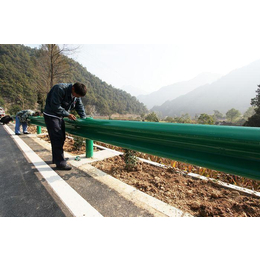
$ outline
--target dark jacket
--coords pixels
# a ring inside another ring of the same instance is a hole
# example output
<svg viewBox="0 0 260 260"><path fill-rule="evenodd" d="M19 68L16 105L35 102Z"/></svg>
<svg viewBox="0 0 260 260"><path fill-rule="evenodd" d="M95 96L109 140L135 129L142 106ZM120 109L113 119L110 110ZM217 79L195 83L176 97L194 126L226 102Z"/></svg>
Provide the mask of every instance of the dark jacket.
<svg viewBox="0 0 260 260"><path fill-rule="evenodd" d="M72 86L74 85L67 83L62 83L54 85L48 94L46 99L46 103L44 111L44 113L60 117L68 117L72 109L75 109L81 118L86 118L85 110L81 99L76 97L72 98Z"/></svg>

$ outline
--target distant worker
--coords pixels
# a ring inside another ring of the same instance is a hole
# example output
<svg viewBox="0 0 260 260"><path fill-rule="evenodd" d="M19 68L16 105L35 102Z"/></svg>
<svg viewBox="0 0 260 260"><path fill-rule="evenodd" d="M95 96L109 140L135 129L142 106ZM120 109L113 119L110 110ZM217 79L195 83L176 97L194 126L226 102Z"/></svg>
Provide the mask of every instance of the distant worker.
<svg viewBox="0 0 260 260"><path fill-rule="evenodd" d="M17 135L21 135L20 128L21 124L22 126L24 135L25 134L29 134L29 132L27 130L28 124L28 120L30 116L39 116L39 112L36 112L32 110L21 110L23 111L19 111L16 115L15 133Z"/></svg>
<svg viewBox="0 0 260 260"><path fill-rule="evenodd" d="M63 146L65 141L65 123L63 119L65 117L75 121L76 117L69 112L74 108L82 119L86 118L85 110L81 98L86 95L87 89L85 85L77 82L73 85L68 83L62 83L54 85L48 94L46 99L46 103L45 108L43 113L46 125L50 139L52 148L52 162L56 164L57 168L61 170L72 170L66 163L64 156Z"/></svg>

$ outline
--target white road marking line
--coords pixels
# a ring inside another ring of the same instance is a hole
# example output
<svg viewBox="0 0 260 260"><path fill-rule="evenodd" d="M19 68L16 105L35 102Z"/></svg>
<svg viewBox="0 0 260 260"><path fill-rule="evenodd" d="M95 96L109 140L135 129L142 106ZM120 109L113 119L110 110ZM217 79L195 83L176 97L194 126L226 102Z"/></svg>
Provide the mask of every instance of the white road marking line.
<svg viewBox="0 0 260 260"><path fill-rule="evenodd" d="M46 180L53 190L59 197L62 201L68 208L74 216L79 217L102 217L102 215L95 209L83 198L70 186L66 182L48 165L20 138L16 135L14 133L8 126L4 125L4 127L24 153L27 157L34 165L42 176Z"/></svg>

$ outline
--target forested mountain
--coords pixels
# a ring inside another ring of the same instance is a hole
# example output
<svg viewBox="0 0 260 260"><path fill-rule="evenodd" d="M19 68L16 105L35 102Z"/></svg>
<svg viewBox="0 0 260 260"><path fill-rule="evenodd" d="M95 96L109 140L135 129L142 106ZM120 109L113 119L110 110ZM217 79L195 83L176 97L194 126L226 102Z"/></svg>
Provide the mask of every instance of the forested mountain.
<svg viewBox="0 0 260 260"><path fill-rule="evenodd" d="M44 71L40 57L40 50L20 45L4 44L0 46L0 99L4 101L5 108L10 110L14 107L21 109L36 109L43 106L44 101L46 97L46 87L42 75ZM54 84L61 82L74 82L78 81L88 85L88 90L87 95L83 98L83 102L86 107L86 112L104 115L109 115L115 113L124 114L126 113L139 114L147 112L146 107L135 98L126 92L115 88L108 84L89 72L81 64L66 56L62 55L63 62L67 63L68 68L67 73L59 76L55 79Z"/></svg>
<svg viewBox="0 0 260 260"><path fill-rule="evenodd" d="M234 70L213 83L202 86L188 93L173 100L165 102L163 105L153 107L152 110L159 113L164 116L180 116L181 114L188 113L192 116L199 115L203 113L213 114L214 110L218 110L222 113L226 113L229 109L234 108L243 113L251 106L250 103L252 98L255 97L255 92L260 82L260 59L244 67Z"/></svg>
<svg viewBox="0 0 260 260"><path fill-rule="evenodd" d="M37 98L37 90L33 87L35 83L35 73L34 69L35 65L35 60L33 56L34 51L27 47L19 45L0 45L0 95L4 101L7 108L14 104L24 107L32 106L34 109Z"/></svg>
<svg viewBox="0 0 260 260"><path fill-rule="evenodd" d="M163 104L165 102L169 100L172 100L193 90L200 86L204 85L208 83L211 83L220 78L220 74L208 73L202 73L190 80L176 83L160 88L159 90L151 93L147 95L141 95L137 96L138 100L146 105L148 109L150 109L155 106L159 106Z"/></svg>

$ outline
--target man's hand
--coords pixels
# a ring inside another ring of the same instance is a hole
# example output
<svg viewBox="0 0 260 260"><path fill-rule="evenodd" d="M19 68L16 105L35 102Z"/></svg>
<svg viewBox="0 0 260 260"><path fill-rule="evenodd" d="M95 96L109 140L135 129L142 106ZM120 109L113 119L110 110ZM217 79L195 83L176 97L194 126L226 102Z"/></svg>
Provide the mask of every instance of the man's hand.
<svg viewBox="0 0 260 260"><path fill-rule="evenodd" d="M75 121L76 119L76 117L72 114L71 113L68 117L69 119Z"/></svg>

